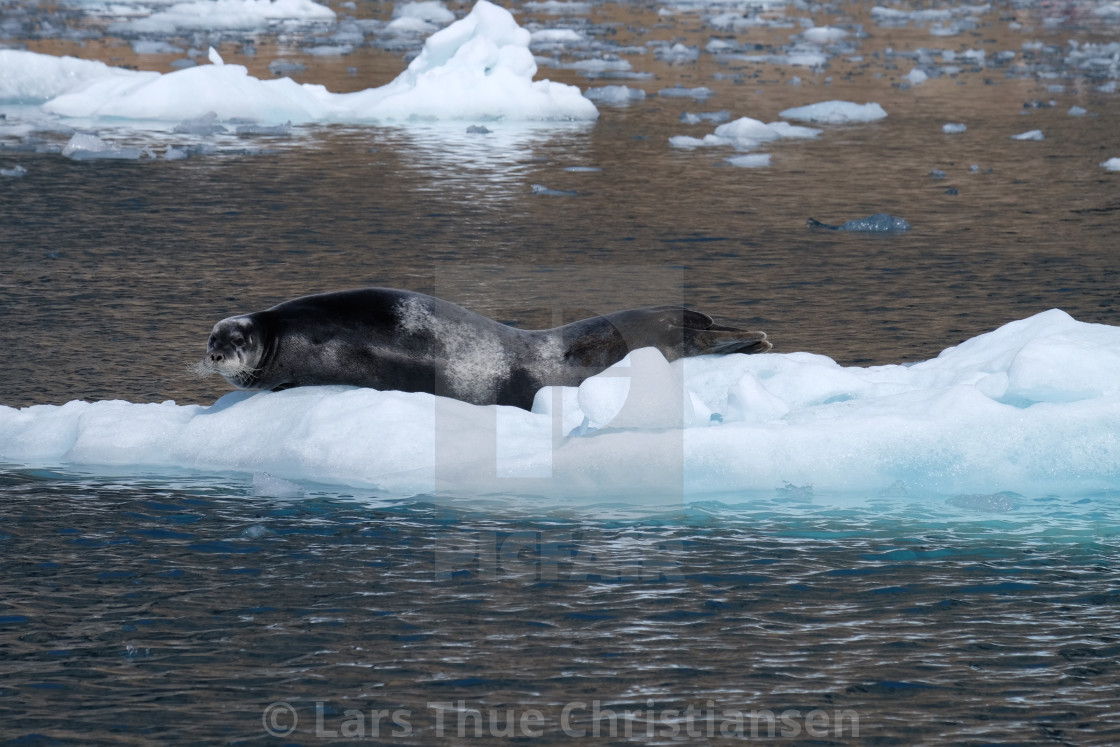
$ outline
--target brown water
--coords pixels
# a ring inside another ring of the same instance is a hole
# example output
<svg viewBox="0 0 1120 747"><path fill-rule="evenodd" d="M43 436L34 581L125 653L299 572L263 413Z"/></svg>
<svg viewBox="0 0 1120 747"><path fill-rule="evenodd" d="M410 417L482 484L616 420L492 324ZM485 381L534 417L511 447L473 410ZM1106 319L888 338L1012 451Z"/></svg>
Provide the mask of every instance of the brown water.
<svg viewBox="0 0 1120 747"><path fill-rule="evenodd" d="M563 511L509 495L482 507L316 490L293 502L253 496L242 475L127 478L7 468L0 470L0 744L308 744L365 739L398 744L489 743L506 734L564 744L595 728L594 708L633 714L597 723L632 730L634 742L726 744L743 740L718 733L734 710L778 717L776 737L803 744L1116 744L1120 739L1116 494L1102 495L1072 519L1056 496L1032 499L1039 523L988 514L947 521L943 511L874 500L860 510L792 501L697 503L664 515ZM436 293L513 324L544 327L589 313L678 299L730 322L767 329L780 353L807 349L853 365L918 360L1006 322L1057 306L1083 321L1120 324L1120 178L1098 164L1120 153L1120 97L1061 63L1068 41L1115 41L1116 30L1061 3L1024 9L999 3L960 37L932 38L925 24L886 29L870 22L868 4L844 3L814 12L817 23L863 23L870 36L824 71L712 59L674 66L636 55L635 69L657 73L656 81L595 80L656 90L676 84L714 88L708 102L653 97L624 109L605 107L595 125L467 137L462 128L298 128L293 138L219 139L221 147L266 147L264 155L217 154L180 161L76 162L5 141L0 166L25 165L27 176L0 180L0 403L12 406L107 398L210 403L228 387L188 375L215 320L302 294L377 283ZM725 151L670 149L668 137L711 133L712 125L681 125L680 112L721 110L773 122L783 108L829 99L880 102L890 115L879 123L827 127L818 140L769 143L769 169L722 166ZM252 58L227 39L221 53L263 75L279 53L310 65L298 78L349 91L386 82L404 66L398 53L367 47L336 60L302 56L294 38L262 37ZM614 23L620 46L665 38L703 46L713 32L692 15L662 18L655 7L607 3L590 11L595 24ZM924 47L987 50L990 66L900 88L911 61L886 55ZM29 35L14 42L164 71L174 57L137 56L111 38L78 43ZM911 232L884 236L806 230L808 216L833 224L882 211L907 219ZM99 24L67 10L7 5L0 16L28 13L86 30ZM774 51L797 29L751 29L734 38ZM543 68L539 76L589 85L573 72ZM356 15L388 18L389 4L369 3ZM498 720L475 737L472 709ZM1040 127L1043 142L1010 141L1007 136ZM1023 53L1021 43L1039 39L1056 50ZM824 734L807 731L806 713L819 713ZM528 718L529 730L507 731L509 715ZM943 135L944 122L967 122L965 134ZM1001 50L1017 50L1013 64L990 63ZM578 195L534 195L533 183ZM410 726L392 735L392 712Z"/></svg>

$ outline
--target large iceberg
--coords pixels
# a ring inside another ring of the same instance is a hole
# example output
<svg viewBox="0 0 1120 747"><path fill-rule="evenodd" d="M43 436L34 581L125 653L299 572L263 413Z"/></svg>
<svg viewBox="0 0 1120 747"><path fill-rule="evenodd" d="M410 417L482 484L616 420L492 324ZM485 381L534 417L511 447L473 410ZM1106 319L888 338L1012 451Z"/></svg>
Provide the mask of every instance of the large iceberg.
<svg viewBox="0 0 1120 747"><path fill-rule="evenodd" d="M371 488L402 495L441 493L465 496L501 493L568 499L605 497L645 501L677 492L683 497L772 495L784 486L812 486L815 493L932 495L1017 493L1076 495L1120 487L1120 327L1078 322L1060 310L1053 310L1005 325L917 364L846 368L824 356L807 353L712 356L667 363L654 349L644 349L576 388L548 388L539 392L532 412L508 407L480 407L436 396L344 387L305 387L274 393L230 393L211 406L73 401L61 406L0 407L0 460L32 466L89 466L121 472L194 470L269 475L282 479Z"/></svg>
<svg viewBox="0 0 1120 747"><path fill-rule="evenodd" d="M327 122L360 123L448 120L594 120L598 109L575 87L546 80L532 81L538 69L529 48L530 32L520 27L508 11L485 0L480 0L467 16L430 36L419 54L402 74L386 86L345 94L332 93L321 85L298 84L289 79L263 80L253 77L243 65L223 64L216 54L210 55L214 63L166 73L122 70L101 63L13 50L0 50L0 103L38 106L45 112L63 117L140 123L174 123L214 113L220 120L239 119L268 124Z"/></svg>

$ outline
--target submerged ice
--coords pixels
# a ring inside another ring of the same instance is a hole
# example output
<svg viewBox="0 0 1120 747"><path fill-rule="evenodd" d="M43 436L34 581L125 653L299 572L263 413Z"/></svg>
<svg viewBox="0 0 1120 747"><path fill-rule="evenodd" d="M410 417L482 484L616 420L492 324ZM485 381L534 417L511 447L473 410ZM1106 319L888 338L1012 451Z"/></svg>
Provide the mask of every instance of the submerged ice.
<svg viewBox="0 0 1120 747"><path fill-rule="evenodd" d="M547 388L538 393L532 412L509 407L480 407L436 396L340 387L305 387L274 393L231 393L209 407L103 401L0 409L0 460L29 465L92 465L122 471L195 470L269 474L269 487L299 492L283 481L304 481L373 488L404 495L433 492L466 495L508 493L568 498L612 496L640 502L679 489L685 497L724 494L773 496L783 485L811 486L814 493L989 495L1010 491L1027 496L1120 489L1120 328L1079 322L1056 309L1007 325L953 347L933 359L909 365L845 367L822 355L800 353L703 357L668 363L654 349L638 350L612 368L574 388Z"/></svg>

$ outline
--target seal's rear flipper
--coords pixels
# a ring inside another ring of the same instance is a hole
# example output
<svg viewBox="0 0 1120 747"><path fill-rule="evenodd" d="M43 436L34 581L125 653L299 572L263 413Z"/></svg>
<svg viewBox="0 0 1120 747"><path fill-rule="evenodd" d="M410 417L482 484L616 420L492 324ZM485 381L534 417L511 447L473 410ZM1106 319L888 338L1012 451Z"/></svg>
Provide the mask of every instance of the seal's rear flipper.
<svg viewBox="0 0 1120 747"><path fill-rule="evenodd" d="M694 310L682 309L679 313L683 312L679 322L683 332L683 352L684 356L742 353L748 354L765 352L773 348L764 331L749 331L727 326L716 324L710 316Z"/></svg>

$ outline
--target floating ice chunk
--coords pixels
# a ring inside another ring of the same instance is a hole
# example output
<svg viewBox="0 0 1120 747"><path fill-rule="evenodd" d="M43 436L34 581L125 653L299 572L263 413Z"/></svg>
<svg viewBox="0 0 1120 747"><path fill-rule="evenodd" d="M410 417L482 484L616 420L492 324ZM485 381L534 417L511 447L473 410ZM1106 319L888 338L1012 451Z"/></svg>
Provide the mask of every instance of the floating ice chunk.
<svg viewBox="0 0 1120 747"><path fill-rule="evenodd" d="M715 130L714 134L718 137L725 138L746 148L758 143L787 138L813 138L820 134L821 130L812 128L792 125L786 122L776 122L767 124L749 117L743 117L734 121L719 125Z"/></svg>
<svg viewBox="0 0 1120 747"><path fill-rule="evenodd" d="M0 98L12 91L20 98L48 95L43 110L68 117L108 117L129 120L178 122L214 111L220 120L243 119L267 124L321 122L368 122L426 120L593 120L599 115L593 104L575 87L544 80L532 81L537 67L528 49L529 32L518 26L509 12L485 0L479 0L469 15L428 38L421 52L401 75L386 86L353 93L333 94L320 85L299 85L287 78L263 81L249 75L244 66L225 64L203 65L166 74L115 70L102 65L24 52L0 53L0 69L12 74L0 76ZM19 81L28 73L37 74L37 85Z"/></svg>
<svg viewBox="0 0 1120 747"><path fill-rule="evenodd" d="M1085 116L1088 112L1087 110L1079 106L1074 105L1068 110L1067 114L1070 116Z"/></svg>
<svg viewBox="0 0 1120 747"><path fill-rule="evenodd" d="M852 102L833 100L785 110L780 113L783 118L812 122L834 124L875 121L886 117L888 113L877 103L856 104Z"/></svg>
<svg viewBox="0 0 1120 747"><path fill-rule="evenodd" d="M16 178L24 176L28 173L26 168L18 164L10 168L0 168L0 177L12 177Z"/></svg>
<svg viewBox="0 0 1120 747"><path fill-rule="evenodd" d="M831 225L823 223L812 218L808 218L806 224L810 228L819 228L842 231L892 233L909 231L911 227L907 220L884 213L880 213L864 218L851 220L839 225Z"/></svg>
<svg viewBox="0 0 1120 747"><path fill-rule="evenodd" d="M334 11L311 0L199 0L192 2L176 3L147 17L109 24L108 31L114 34L171 33L181 30L232 30L247 31L267 29L271 24L281 22L316 23L333 23L336 17Z"/></svg>
<svg viewBox="0 0 1120 747"><path fill-rule="evenodd" d="M696 61L699 57L699 48L687 46L681 43L677 43L671 47L658 49L655 55L657 59L674 64L692 62Z"/></svg>
<svg viewBox="0 0 1120 747"><path fill-rule="evenodd" d="M622 72L632 70L632 64L627 60L614 55L601 58L592 58L563 63L556 59L549 62L551 67L576 70L586 73Z"/></svg>
<svg viewBox="0 0 1120 747"><path fill-rule="evenodd" d="M164 41L156 40L136 40L131 43L132 51L138 55L153 54L178 54L183 52L183 48L176 46Z"/></svg>
<svg viewBox="0 0 1120 747"><path fill-rule="evenodd" d="M929 75L919 68L912 68L908 74L902 77L912 85L918 85L928 80Z"/></svg>
<svg viewBox="0 0 1120 747"><path fill-rule="evenodd" d="M710 134L702 138L698 138L691 136L681 135L669 137L669 142L672 147L684 149L692 149L700 147L707 147L730 146L734 144L732 140Z"/></svg>
<svg viewBox="0 0 1120 747"><path fill-rule="evenodd" d="M657 92L659 96L667 98L692 98L700 100L707 99L716 93L711 89L703 86L691 88L686 88L678 85L671 88L662 89Z"/></svg>
<svg viewBox="0 0 1120 747"><path fill-rule="evenodd" d="M761 153L759 154L746 154L729 157L725 160L728 165L745 168L750 168L769 167L771 164L771 154L767 153Z"/></svg>
<svg viewBox="0 0 1120 747"><path fill-rule="evenodd" d="M586 42L586 38L578 32L572 29L541 29L531 33L531 44L535 46L544 45L581 44Z"/></svg>
<svg viewBox="0 0 1120 747"><path fill-rule="evenodd" d="M353 45L346 44L342 45L320 45L304 48L302 51L308 55L320 57L339 56L350 55L354 50Z"/></svg>
<svg viewBox="0 0 1120 747"><path fill-rule="evenodd" d="M591 11L591 3L574 0L533 0L522 4L522 9L526 11L553 14L585 15Z"/></svg>
<svg viewBox="0 0 1120 747"><path fill-rule="evenodd" d="M253 123L240 124L235 127L235 133L240 136L285 136L291 134L293 124L289 121L279 125L265 125Z"/></svg>
<svg viewBox="0 0 1120 747"><path fill-rule="evenodd" d="M1100 165L1107 170L1112 171L1120 171L1120 157L1113 157L1101 163Z"/></svg>
<svg viewBox="0 0 1120 747"><path fill-rule="evenodd" d="M184 120L173 128L173 132L181 134L191 134L205 136L220 133L228 132L228 129L217 121L217 114L214 112L209 112L200 117Z"/></svg>
<svg viewBox="0 0 1120 747"><path fill-rule="evenodd" d="M207 57L210 63L216 66L224 65L224 60L218 52L213 46L210 46L207 53Z"/></svg>
<svg viewBox="0 0 1120 747"><path fill-rule="evenodd" d="M739 496L785 484L813 486L814 496L837 490L877 496L888 486L905 483L905 495L995 495L1009 491L1037 495L1056 490L1068 495L1114 490L1120 477L1120 443L1115 436L1120 410L1120 327L1081 323L1054 309L995 329L916 364L846 368L823 356L804 353L708 356L666 363L651 356L602 373L600 378L625 382L550 388L538 394L533 411L477 406L427 395L342 387L302 387L281 392L230 394L211 407L74 401L61 406L0 407L0 460L36 466L99 465L123 473L192 470L271 474L278 479L366 487L409 496L444 488L460 496L498 493L543 495L557 500L600 496L641 501L663 489L671 474L689 499L727 490ZM542 448L552 477L520 481L502 475L537 475ZM635 375L649 363L649 396L637 396ZM495 447L506 462L495 464Z"/></svg>
<svg viewBox="0 0 1120 747"><path fill-rule="evenodd" d="M73 160L93 160L100 159L133 160L141 158L144 153L140 148L117 148L107 143L95 134L76 133L62 150L60 154Z"/></svg>
<svg viewBox="0 0 1120 747"><path fill-rule="evenodd" d="M274 75L288 75L305 71L307 70L307 66L299 62L284 60L275 60L269 63L268 68Z"/></svg>
<svg viewBox="0 0 1120 747"><path fill-rule="evenodd" d="M848 32L839 28L828 26L821 26L809 28L803 31L801 35L806 41L821 44L826 44L841 40L848 36Z"/></svg>
<svg viewBox="0 0 1120 747"><path fill-rule="evenodd" d="M965 132L967 129L966 125L962 123L947 123L942 126L942 131L947 134L953 134Z"/></svg>
<svg viewBox="0 0 1120 747"><path fill-rule="evenodd" d="M444 3L437 0L427 0L422 2L408 2L396 5L392 15L393 19L414 18L439 26L443 26L455 21L455 14L447 8Z"/></svg>
<svg viewBox="0 0 1120 747"><path fill-rule="evenodd" d="M590 88L584 92L584 96L593 101L603 104L619 106L646 99L645 90L633 88L623 85L609 85Z"/></svg>
<svg viewBox="0 0 1120 747"><path fill-rule="evenodd" d="M83 60L67 56L61 57L41 55L19 50L0 50L0 96L0 100L29 104L42 103L68 91L96 81L101 81L112 78L135 80L137 75L158 76L158 73L143 73L112 67L98 61Z"/></svg>
<svg viewBox="0 0 1120 747"><path fill-rule="evenodd" d="M709 122L718 124L729 121L731 117L731 113L728 109L715 112L697 113L683 112L680 116L680 121L685 124L698 124L702 122Z"/></svg>
<svg viewBox="0 0 1120 747"><path fill-rule="evenodd" d="M1045 139L1043 131L1039 129L1036 129L1010 136L1010 139L1026 141L1040 141Z"/></svg>
<svg viewBox="0 0 1120 747"><path fill-rule="evenodd" d="M164 159L169 160L180 160L188 158L189 154L185 149L177 148L173 146L168 146L165 151L164 155Z"/></svg>
<svg viewBox="0 0 1120 747"><path fill-rule="evenodd" d="M299 484L281 478L275 477L266 472L253 474L251 494L255 496L288 499L296 499L304 497L305 492Z"/></svg>

